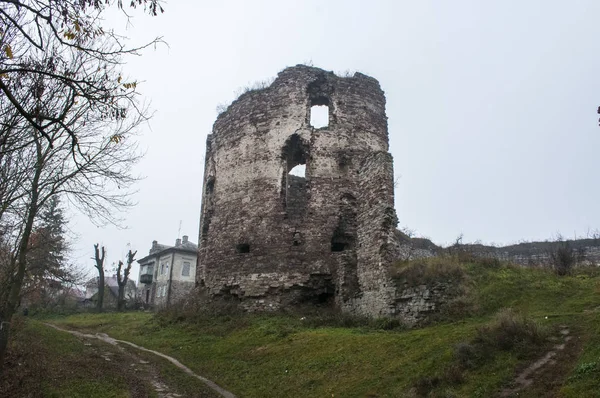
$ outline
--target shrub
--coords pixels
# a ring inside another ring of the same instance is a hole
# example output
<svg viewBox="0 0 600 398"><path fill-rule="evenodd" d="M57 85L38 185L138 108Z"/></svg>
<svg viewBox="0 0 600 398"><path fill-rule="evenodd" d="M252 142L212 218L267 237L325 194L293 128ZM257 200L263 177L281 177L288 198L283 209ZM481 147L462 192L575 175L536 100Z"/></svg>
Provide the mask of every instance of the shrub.
<svg viewBox="0 0 600 398"><path fill-rule="evenodd" d="M476 263L482 266L490 268L500 268L502 265L501 261L497 258L493 257L482 257L476 259Z"/></svg>
<svg viewBox="0 0 600 398"><path fill-rule="evenodd" d="M553 247L549 254L551 265L557 274L557 275L562 276L570 274L572 268L577 262L578 257L576 251L571 246L568 241L564 241L559 237L553 246Z"/></svg>
<svg viewBox="0 0 600 398"><path fill-rule="evenodd" d="M545 343L548 334L547 330L531 319L515 312L511 309L504 309L499 312L491 323L478 329L474 343L483 348L506 350L510 350L516 347L523 348L539 346Z"/></svg>
<svg viewBox="0 0 600 398"><path fill-rule="evenodd" d="M439 385L442 380L438 376L429 377L431 376L426 376L418 379L413 383L414 388L417 395L421 397L425 397L429 395L429 393Z"/></svg>
<svg viewBox="0 0 600 398"><path fill-rule="evenodd" d="M473 344L462 342L455 346L454 354L454 358L459 366L465 369L469 369L475 367L478 361L479 357L477 348Z"/></svg>

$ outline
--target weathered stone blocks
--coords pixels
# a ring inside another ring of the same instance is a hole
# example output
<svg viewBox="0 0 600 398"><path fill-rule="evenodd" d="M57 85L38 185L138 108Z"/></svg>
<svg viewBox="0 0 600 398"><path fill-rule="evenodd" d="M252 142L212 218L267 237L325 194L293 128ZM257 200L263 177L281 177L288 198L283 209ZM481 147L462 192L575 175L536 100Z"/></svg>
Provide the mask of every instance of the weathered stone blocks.
<svg viewBox="0 0 600 398"><path fill-rule="evenodd" d="M212 296L234 296L246 309L267 310L304 302L329 303L349 312L374 316L393 315L396 293L388 268L395 259L394 233L397 221L394 209L393 162L388 149L388 135L384 93L375 79L359 73L351 77L340 77L317 68L300 65L283 70L268 88L244 93L218 117L207 140L199 244L197 283ZM329 125L317 129L310 125L311 106L329 107ZM296 165L306 165L305 177L289 175L289 171Z"/></svg>

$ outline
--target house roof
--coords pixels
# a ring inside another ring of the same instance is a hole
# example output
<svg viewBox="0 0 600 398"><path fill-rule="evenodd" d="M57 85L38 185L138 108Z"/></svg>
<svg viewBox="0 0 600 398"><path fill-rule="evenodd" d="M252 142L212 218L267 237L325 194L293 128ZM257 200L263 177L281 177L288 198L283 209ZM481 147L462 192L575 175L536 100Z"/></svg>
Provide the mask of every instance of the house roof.
<svg viewBox="0 0 600 398"><path fill-rule="evenodd" d="M118 282L116 276L111 276L109 277L105 277L105 284L114 295L118 297ZM87 281L85 285L87 287L97 287L99 282L99 277L95 277ZM131 289L135 289L136 287L135 283L132 279L128 279L126 288Z"/></svg>
<svg viewBox="0 0 600 398"><path fill-rule="evenodd" d="M140 259L136 261L141 264L146 263L153 259L165 254L173 252L182 252L197 255L198 245L186 239L187 237L184 236L184 242L178 239L175 246L172 246L160 244L154 241L152 247L149 252L149 255Z"/></svg>

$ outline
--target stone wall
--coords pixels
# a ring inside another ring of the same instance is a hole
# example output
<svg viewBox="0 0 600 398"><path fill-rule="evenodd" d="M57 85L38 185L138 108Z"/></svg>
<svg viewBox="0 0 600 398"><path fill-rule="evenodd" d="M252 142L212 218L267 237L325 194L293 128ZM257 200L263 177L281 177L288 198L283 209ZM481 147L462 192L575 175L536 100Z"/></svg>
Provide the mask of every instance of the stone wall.
<svg viewBox="0 0 600 398"><path fill-rule="evenodd" d="M211 296L235 296L248 309L271 309L302 302L332 303L346 311L374 315L390 314L393 310L394 293L387 271L393 259L391 246L396 223L394 208L392 158L388 151L388 136L384 94L376 80L360 73L343 78L317 68L297 66L283 70L269 87L243 94L218 117L207 140L199 246L197 281ZM311 106L326 105L329 110L329 125L316 129L310 125ZM293 167L306 164L305 178L287 174Z"/></svg>
<svg viewBox="0 0 600 398"><path fill-rule="evenodd" d="M457 292L459 282L445 281L427 284L423 284L415 286L404 285L399 287L395 300L395 314L408 325L414 325L427 320L432 314L440 312L443 306L448 304L451 300L457 296Z"/></svg>

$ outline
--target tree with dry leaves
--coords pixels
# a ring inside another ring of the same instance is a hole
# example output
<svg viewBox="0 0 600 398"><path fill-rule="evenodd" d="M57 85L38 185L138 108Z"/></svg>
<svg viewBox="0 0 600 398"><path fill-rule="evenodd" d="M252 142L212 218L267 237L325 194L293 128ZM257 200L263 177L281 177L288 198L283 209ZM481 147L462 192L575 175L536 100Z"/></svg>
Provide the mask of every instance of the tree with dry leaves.
<svg viewBox="0 0 600 398"><path fill-rule="evenodd" d="M139 126L150 118L149 110L140 100L137 81L123 77L121 70L127 56L140 54L141 49L160 42L158 38L141 47L128 48L124 38L103 29L101 15L109 7L114 6L125 9L121 1L101 0L0 0L0 124L0 286L0 372L3 363L12 317L18 306L26 273L31 240L40 211L53 196L60 195L98 224L119 223L118 212L131 205L131 188L138 178L132 174L132 167L142 156L137 146L136 133ZM134 0L130 6L141 6L154 15L162 10L157 0Z"/></svg>

